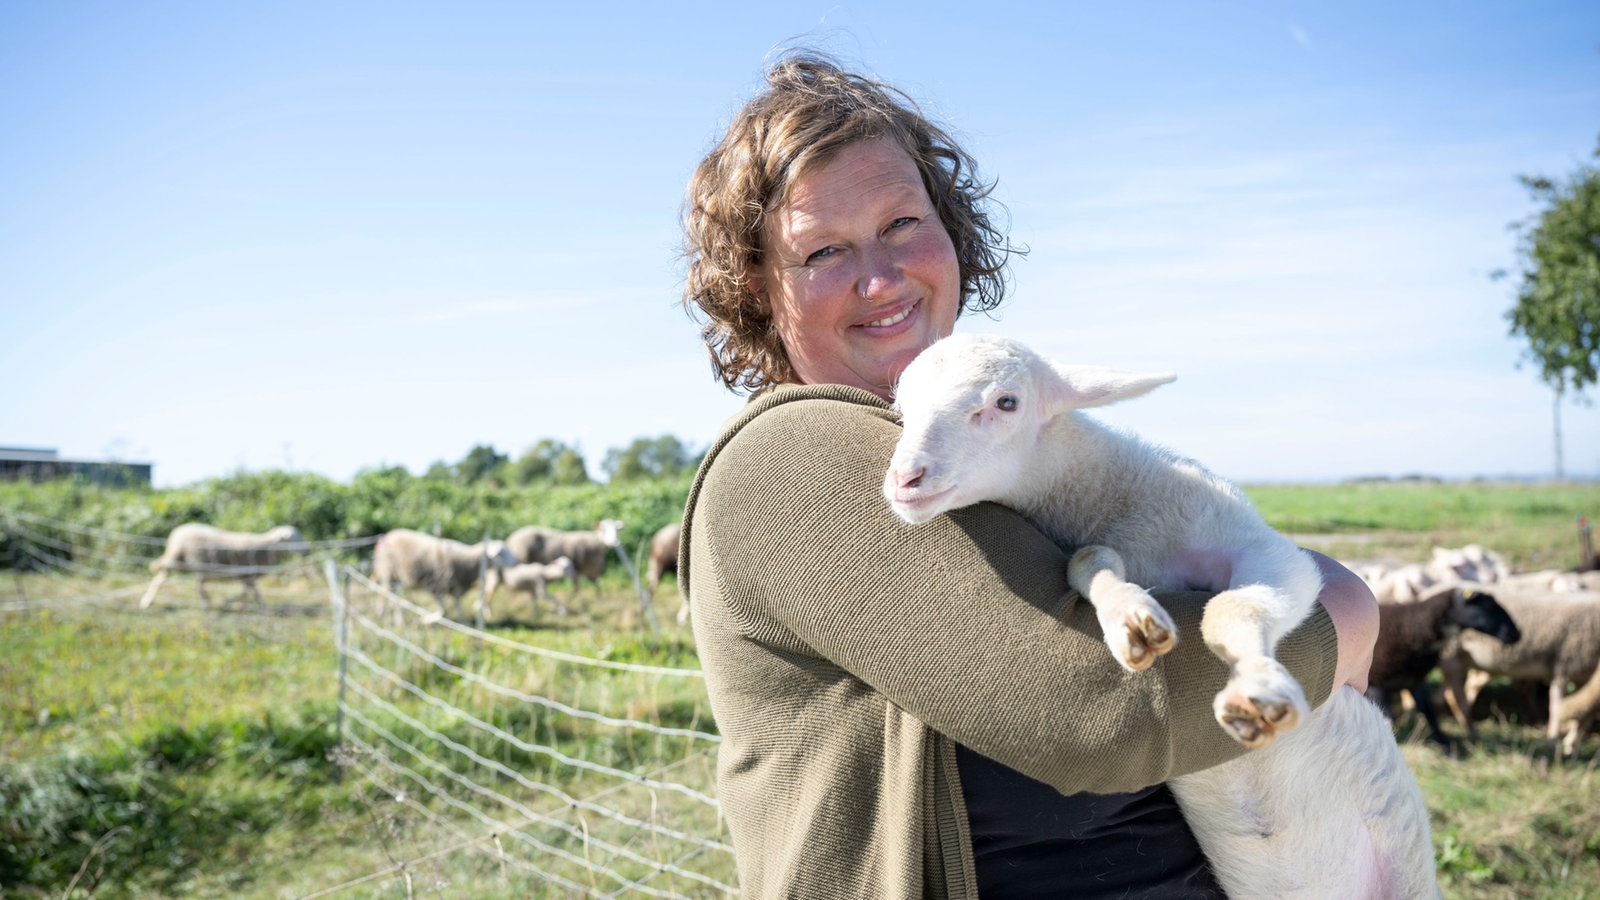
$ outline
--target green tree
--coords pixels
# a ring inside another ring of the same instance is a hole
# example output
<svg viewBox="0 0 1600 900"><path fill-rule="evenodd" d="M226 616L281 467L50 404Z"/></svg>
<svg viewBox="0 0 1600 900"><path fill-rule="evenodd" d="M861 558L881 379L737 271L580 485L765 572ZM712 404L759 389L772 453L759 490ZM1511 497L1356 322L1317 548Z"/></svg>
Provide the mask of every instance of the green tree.
<svg viewBox="0 0 1600 900"><path fill-rule="evenodd" d="M1555 478L1564 478L1561 447L1560 406L1569 389L1582 401L1584 389L1595 384L1600 366L1600 168L1585 165L1564 181L1525 176L1520 179L1544 208L1518 226L1521 275L1516 305L1506 314L1511 334L1527 338L1526 360L1538 366L1540 379L1554 390Z"/></svg>
<svg viewBox="0 0 1600 900"><path fill-rule="evenodd" d="M556 440L546 438L540 440L510 465L509 478L513 484L526 485L537 482L546 482L557 485L578 485L590 482L584 459L576 449Z"/></svg>
<svg viewBox="0 0 1600 900"><path fill-rule="evenodd" d="M671 477L681 473L694 463L687 449L677 437L669 434L654 438L636 438L626 449L613 448L607 451L601 467L611 482L620 482Z"/></svg>
<svg viewBox="0 0 1600 900"><path fill-rule="evenodd" d="M457 478L464 483L471 484L487 480L508 462L508 457L495 451L491 445L482 444L474 446L456 467Z"/></svg>

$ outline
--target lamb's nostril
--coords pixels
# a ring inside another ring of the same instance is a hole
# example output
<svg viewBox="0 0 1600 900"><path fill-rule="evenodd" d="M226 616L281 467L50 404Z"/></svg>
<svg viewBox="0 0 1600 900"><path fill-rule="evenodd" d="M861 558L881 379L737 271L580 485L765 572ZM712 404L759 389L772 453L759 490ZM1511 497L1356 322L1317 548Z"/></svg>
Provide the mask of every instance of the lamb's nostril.
<svg viewBox="0 0 1600 900"><path fill-rule="evenodd" d="M925 467L908 473L901 473L898 479L900 488L911 488L919 485L926 471Z"/></svg>

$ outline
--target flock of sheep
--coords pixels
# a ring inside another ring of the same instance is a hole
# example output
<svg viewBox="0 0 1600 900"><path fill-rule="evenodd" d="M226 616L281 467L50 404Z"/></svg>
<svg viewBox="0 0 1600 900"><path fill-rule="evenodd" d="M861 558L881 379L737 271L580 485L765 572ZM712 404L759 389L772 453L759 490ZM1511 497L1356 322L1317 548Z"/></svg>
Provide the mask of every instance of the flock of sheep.
<svg viewBox="0 0 1600 900"><path fill-rule="evenodd" d="M590 531L564 531L537 526L521 527L502 540L488 540L472 544L408 529L394 529L382 535L373 548L372 580L389 591L420 589L432 595L441 612L461 617L463 597L481 582L491 598L500 586L530 595L534 603L547 598L564 614L568 608L546 590L552 582L570 578L575 599L585 577L600 593L599 578L610 552L619 545L622 522L607 518ZM171 572L192 572L198 576L200 597L209 605L204 583L209 578L237 578L244 582L244 593L262 602L256 580L290 554L306 549L299 530L291 526L279 526L262 533L232 532L192 522L175 528L168 536L163 554L150 565L155 575L139 606L148 607ZM653 537L648 554L650 591L654 593L664 572L676 570L679 526L672 523Z"/></svg>
<svg viewBox="0 0 1600 900"><path fill-rule="evenodd" d="M1435 740L1448 743L1429 700L1426 679L1435 668L1442 674L1445 702L1471 738L1477 735L1471 709L1480 690L1496 675L1543 692L1548 742L1571 755L1600 708L1600 571L1563 571L1513 572L1502 555L1475 544L1459 548L1436 548L1430 562L1397 567L1368 566L1356 568L1380 600L1380 628L1370 679L1372 696L1387 708L1389 694L1404 690L1427 723ZM1580 688L1567 695L1569 684Z"/></svg>

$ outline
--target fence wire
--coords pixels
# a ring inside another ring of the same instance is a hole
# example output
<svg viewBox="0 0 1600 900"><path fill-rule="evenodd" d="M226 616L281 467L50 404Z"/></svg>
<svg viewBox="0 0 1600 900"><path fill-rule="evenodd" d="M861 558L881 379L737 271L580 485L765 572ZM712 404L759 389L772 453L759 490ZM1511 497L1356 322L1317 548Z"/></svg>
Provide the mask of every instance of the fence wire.
<svg viewBox="0 0 1600 900"><path fill-rule="evenodd" d="M389 864L308 895L329 896L392 879L412 897L418 881L477 886L498 894L551 897L729 897L739 895L732 851L715 794L716 746L700 671L604 660L518 641L450 620L376 585L354 566L334 559L373 541L306 542L299 558L274 573L322 567L331 601L313 614L333 614L337 640L341 772L370 786L421 825L429 840L388 858ZM162 540L81 526L1 509L0 524L15 565L79 578L145 580ZM137 581L78 596L26 597L0 607L0 615L84 605L136 616Z"/></svg>

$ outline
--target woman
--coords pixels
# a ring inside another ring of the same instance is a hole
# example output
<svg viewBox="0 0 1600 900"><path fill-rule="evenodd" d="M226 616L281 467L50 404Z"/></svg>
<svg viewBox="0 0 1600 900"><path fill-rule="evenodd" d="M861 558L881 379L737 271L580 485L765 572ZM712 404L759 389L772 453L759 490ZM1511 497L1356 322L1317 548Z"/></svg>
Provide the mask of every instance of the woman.
<svg viewBox="0 0 1600 900"><path fill-rule="evenodd" d="M986 195L969 157L900 94L813 56L796 55L770 68L767 89L746 105L691 180L685 222L690 268L685 298L705 316L704 338L723 383L758 395L712 445L690 494L679 566L715 715L723 734L718 781L746 896L761 897L1221 897L1163 781L1223 761L1241 752L1212 719L1211 699L1225 681L1226 668L1196 639L1205 594L1166 594L1159 597L1188 638L1147 672L1126 675L1110 658L1090 607L1066 586L1066 554L1010 510L984 503L912 529L894 518L878 491L899 428L889 405L898 373L922 348L952 331L961 311L992 308L1001 298L1007 245L981 211ZM1322 557L1326 582L1322 609L1277 649L1315 704L1337 683L1362 681L1376 628L1376 606L1358 578Z"/></svg>

